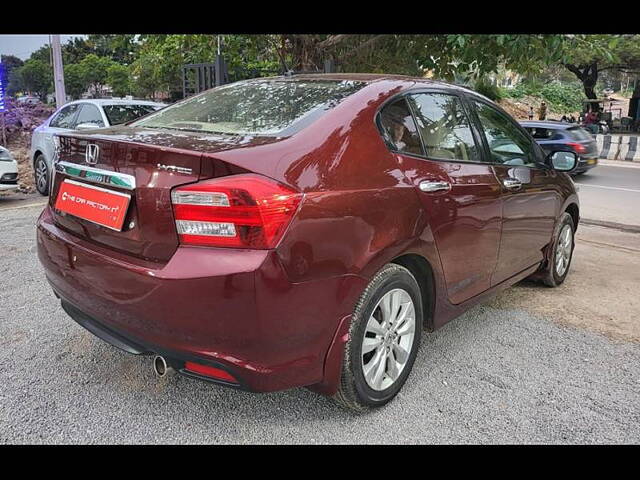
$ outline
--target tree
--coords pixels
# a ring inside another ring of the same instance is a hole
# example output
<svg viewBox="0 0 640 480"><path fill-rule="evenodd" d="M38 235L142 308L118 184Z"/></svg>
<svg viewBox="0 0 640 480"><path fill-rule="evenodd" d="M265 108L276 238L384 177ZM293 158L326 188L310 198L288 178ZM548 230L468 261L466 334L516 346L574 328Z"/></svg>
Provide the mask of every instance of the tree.
<svg viewBox="0 0 640 480"><path fill-rule="evenodd" d="M81 69L81 74L84 81L87 84L93 98L99 97L103 86L107 83L107 71L114 63L111 59L104 57L100 57L94 54L89 54L78 64Z"/></svg>
<svg viewBox="0 0 640 480"><path fill-rule="evenodd" d="M66 93L74 99L78 99L84 91L85 92L88 88L88 84L85 79L83 67L79 64L71 64L64 67L64 71L65 87Z"/></svg>
<svg viewBox="0 0 640 480"><path fill-rule="evenodd" d="M107 76L106 81L111 86L113 94L116 96L122 97L129 94L131 90L131 81L128 67L115 63L107 68Z"/></svg>
<svg viewBox="0 0 640 480"><path fill-rule="evenodd" d="M44 101L46 98L47 93L53 91L53 77L50 65L38 59L30 59L25 62L23 66L18 69L20 76L23 88L28 91L34 93Z"/></svg>
<svg viewBox="0 0 640 480"><path fill-rule="evenodd" d="M640 35L566 35L564 41L564 53L562 61L563 65L578 78L582 84L586 96L590 99L597 99L596 86L600 72L611 70L628 72L640 69ZM598 105L594 104L595 109L598 110Z"/></svg>
<svg viewBox="0 0 640 480"><path fill-rule="evenodd" d="M131 64L135 59L137 55L138 43L136 40L137 35L133 34L89 34L84 44L90 49L88 50L100 57L107 57L116 62L125 65Z"/></svg>
<svg viewBox="0 0 640 480"><path fill-rule="evenodd" d="M84 38L75 37L69 39L62 47L63 62L65 65L76 64L80 62L84 57L91 53L94 53L90 46Z"/></svg>
<svg viewBox="0 0 640 480"><path fill-rule="evenodd" d="M22 79L19 73L19 68L23 66L24 62L20 59L12 55L0 55L0 62L3 66L4 77L2 79L5 84L7 94L13 96L23 89Z"/></svg>
<svg viewBox="0 0 640 480"><path fill-rule="evenodd" d="M13 69L18 68L24 65L23 61L17 57L13 55L0 55L0 62L4 67L5 74L8 76Z"/></svg>

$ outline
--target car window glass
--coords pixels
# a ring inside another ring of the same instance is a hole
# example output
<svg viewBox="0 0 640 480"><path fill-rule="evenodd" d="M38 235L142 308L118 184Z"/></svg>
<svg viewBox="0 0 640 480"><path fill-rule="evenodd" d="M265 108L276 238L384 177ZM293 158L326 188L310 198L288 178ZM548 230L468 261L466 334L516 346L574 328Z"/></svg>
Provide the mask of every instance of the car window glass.
<svg viewBox="0 0 640 480"><path fill-rule="evenodd" d="M490 150L492 162L511 165L536 166L534 146L531 141L516 127L512 121L500 112L484 103L474 101L477 113Z"/></svg>
<svg viewBox="0 0 640 480"><path fill-rule="evenodd" d="M593 140L592 136L589 132L584 129L580 127L573 127L568 129L567 130L574 139L579 140Z"/></svg>
<svg viewBox="0 0 640 480"><path fill-rule="evenodd" d="M174 104L135 122L134 127L158 128L238 135L289 136L312 123L341 102L364 87L367 83L348 80L307 80L286 78L282 79L248 80L217 87Z"/></svg>
<svg viewBox="0 0 640 480"><path fill-rule="evenodd" d="M74 104L63 108L52 120L50 123L50 127L63 128L72 128L73 124L72 122L75 114L78 109L79 105L78 104Z"/></svg>
<svg viewBox="0 0 640 480"><path fill-rule="evenodd" d="M103 105L103 108L108 119L111 125L118 125L126 123L158 110L160 108L152 105L134 104L113 104L111 105Z"/></svg>
<svg viewBox="0 0 640 480"><path fill-rule="evenodd" d="M388 105L380 112L379 121L380 127L385 141L390 148L401 152L424 155L415 123L413 117L405 99L403 98Z"/></svg>
<svg viewBox="0 0 640 480"><path fill-rule="evenodd" d="M89 104L83 104L74 123L76 125L83 124L87 123L94 124L98 127L103 127L104 123L101 115L98 109L95 105Z"/></svg>
<svg viewBox="0 0 640 480"><path fill-rule="evenodd" d="M551 138L554 134L554 130L549 129L540 127L527 127L527 129L534 139L547 139Z"/></svg>
<svg viewBox="0 0 640 480"><path fill-rule="evenodd" d="M459 99L455 96L446 94L424 93L409 96L409 100L414 111L420 134L422 138L427 157L440 159L466 161L479 161L479 156L467 116Z"/></svg>

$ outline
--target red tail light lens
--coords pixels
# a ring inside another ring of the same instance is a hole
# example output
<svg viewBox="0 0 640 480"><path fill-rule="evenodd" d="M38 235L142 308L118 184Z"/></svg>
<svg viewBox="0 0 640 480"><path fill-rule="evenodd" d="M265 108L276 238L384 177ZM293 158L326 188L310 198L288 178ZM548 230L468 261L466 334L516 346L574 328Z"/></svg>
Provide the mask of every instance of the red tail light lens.
<svg viewBox="0 0 640 480"><path fill-rule="evenodd" d="M258 175L248 174L209 180L173 189L171 196L180 243L189 245L265 249L275 248L296 211L302 198L302 194L272 180Z"/></svg>
<svg viewBox="0 0 640 480"><path fill-rule="evenodd" d="M586 153L587 149L583 144L570 142L566 144L569 145L576 153L581 154Z"/></svg>
<svg viewBox="0 0 640 480"><path fill-rule="evenodd" d="M192 362L187 361L185 364L185 370L205 376L234 383L238 383L237 379L227 372L221 369L209 366L199 364Z"/></svg>

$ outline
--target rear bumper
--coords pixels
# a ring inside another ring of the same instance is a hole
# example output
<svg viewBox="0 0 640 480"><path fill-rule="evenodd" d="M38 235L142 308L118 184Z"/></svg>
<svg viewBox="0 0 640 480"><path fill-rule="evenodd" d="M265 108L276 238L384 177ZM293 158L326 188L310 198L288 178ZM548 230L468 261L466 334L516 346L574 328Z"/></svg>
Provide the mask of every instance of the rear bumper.
<svg viewBox="0 0 640 480"><path fill-rule="evenodd" d="M61 304L66 313L79 324L104 341L128 353L139 355L162 355L168 364L181 374L230 387L250 390L250 388L234 370L223 364L186 353L167 350L156 345L151 345L142 340L132 338L121 332L112 329L86 314L66 300L61 298ZM200 375L184 368L187 361L199 363L218 368L231 374L239 382L231 382Z"/></svg>
<svg viewBox="0 0 640 480"><path fill-rule="evenodd" d="M598 157L596 156L588 157L584 157L580 156L578 161L578 165L574 173L579 173L587 171L597 166L598 164Z"/></svg>
<svg viewBox="0 0 640 480"><path fill-rule="evenodd" d="M178 371L189 360L222 368L240 381L238 387L253 391L264 392L328 382L324 376L326 358L340 321L350 313L366 281L353 275L296 283L289 281L275 251L260 251L181 247L165 265L146 262L95 245L68 233L54 224L51 211L47 206L38 221L37 236L38 255L48 280L67 311L74 319L101 338L131 353L164 355Z"/></svg>

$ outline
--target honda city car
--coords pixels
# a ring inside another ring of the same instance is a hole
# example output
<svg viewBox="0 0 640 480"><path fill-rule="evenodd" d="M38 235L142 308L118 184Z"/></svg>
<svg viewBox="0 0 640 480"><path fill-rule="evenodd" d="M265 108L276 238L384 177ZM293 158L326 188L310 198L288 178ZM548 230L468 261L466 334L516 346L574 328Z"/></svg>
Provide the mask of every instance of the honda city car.
<svg viewBox="0 0 640 480"><path fill-rule="evenodd" d="M575 151L546 152L498 105L469 89L419 78L371 74L286 75L243 81L214 88L122 126L94 130L66 131L57 135L52 186L48 204L37 222L37 251L47 279L69 316L101 339L129 353L153 356L153 367L160 376L170 369L191 377L254 392L267 392L303 386L336 399L344 406L361 411L386 404L399 392L413 368L423 331L433 331L490 296L528 277L553 287L562 284L569 271L579 219L579 200L568 173L578 165Z"/></svg>

